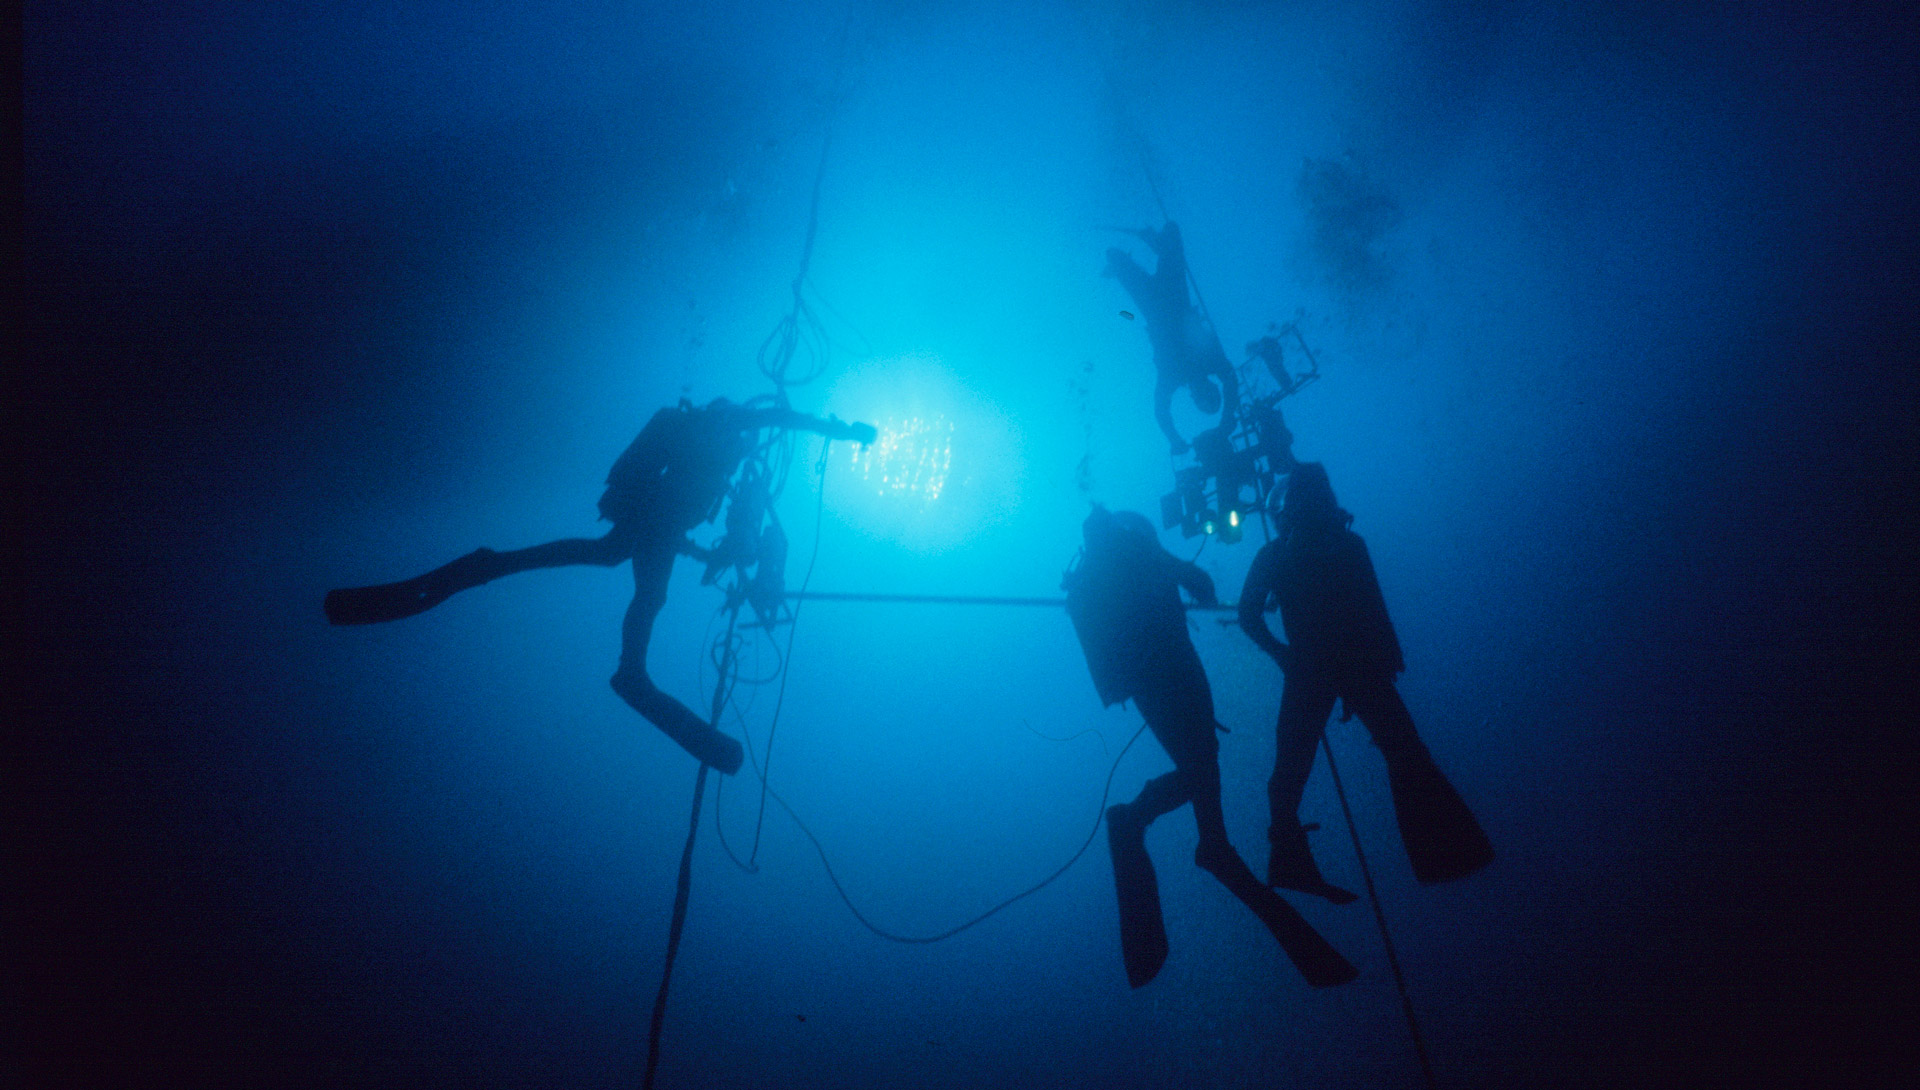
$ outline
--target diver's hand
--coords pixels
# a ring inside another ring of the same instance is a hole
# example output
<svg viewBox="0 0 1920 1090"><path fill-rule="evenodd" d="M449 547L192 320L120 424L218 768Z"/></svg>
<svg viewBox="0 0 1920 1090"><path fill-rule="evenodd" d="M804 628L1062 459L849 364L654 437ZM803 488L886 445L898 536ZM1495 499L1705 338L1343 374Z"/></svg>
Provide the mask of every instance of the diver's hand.
<svg viewBox="0 0 1920 1090"><path fill-rule="evenodd" d="M877 438L877 429L871 424L841 421L837 416L829 416L820 430L827 438L835 440L851 440L870 446Z"/></svg>
<svg viewBox="0 0 1920 1090"><path fill-rule="evenodd" d="M1279 644L1269 650L1270 656L1283 673L1290 675L1296 659L1294 650L1290 645Z"/></svg>

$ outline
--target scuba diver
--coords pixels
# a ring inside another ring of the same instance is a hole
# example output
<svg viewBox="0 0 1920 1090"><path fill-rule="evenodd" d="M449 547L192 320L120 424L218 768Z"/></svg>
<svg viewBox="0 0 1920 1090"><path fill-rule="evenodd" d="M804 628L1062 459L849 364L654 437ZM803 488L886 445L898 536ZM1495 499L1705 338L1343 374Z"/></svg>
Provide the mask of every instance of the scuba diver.
<svg viewBox="0 0 1920 1090"><path fill-rule="evenodd" d="M1323 465L1299 462L1292 468L1278 520L1278 536L1261 548L1252 562L1238 603L1238 621L1245 633L1276 662L1285 675L1277 726L1276 765L1268 786L1270 810L1268 885L1318 895L1344 905L1355 895L1326 881L1316 864L1297 814L1318 742L1337 698L1350 716L1357 714L1385 759L1398 828L1417 880L1428 884L1462 879L1490 863L1494 853L1486 834L1421 742L1393 679L1405 668L1402 654L1364 540L1349 528L1353 517L1338 506ZM1289 643L1279 642L1262 616L1270 599L1276 599Z"/></svg>
<svg viewBox="0 0 1920 1090"><path fill-rule="evenodd" d="M1199 604L1216 604L1212 580L1199 568L1164 551L1145 516L1096 507L1083 524L1084 548L1079 564L1063 578L1068 610L1103 706L1131 698L1176 768L1150 781L1134 801L1109 807L1106 818L1120 912L1123 956L1130 984L1137 989L1155 978L1168 953L1154 869L1144 845L1144 829L1157 818L1191 802L1200 834L1195 863L1212 874L1262 920L1311 985L1327 986L1350 981L1358 972L1289 905L1257 878L1228 840L1224 819L1213 703L1208 679L1190 639L1178 589L1184 587Z"/></svg>
<svg viewBox="0 0 1920 1090"><path fill-rule="evenodd" d="M1208 415L1220 414L1220 430L1229 432L1238 409L1238 379L1212 327L1189 301L1187 266L1179 226L1170 220L1161 230L1143 229L1127 231L1144 241L1157 255L1156 269L1150 276L1129 254L1118 248L1107 249L1104 275L1119 279L1145 321L1158 375L1155 392L1155 418L1176 456L1187 452L1190 446L1180 435L1171 418L1171 399L1175 389L1186 385L1197 409Z"/></svg>
<svg viewBox="0 0 1920 1090"><path fill-rule="evenodd" d="M423 575L399 583L329 591L323 606L333 624L364 624L395 620L425 611L458 592L519 571L575 565L614 566L631 559L636 593L624 617L619 665L610 685L629 705L699 760L729 775L742 765L742 745L656 686L646 672L646 658L654 621L665 602L674 558L682 553L710 561L730 553L725 543L711 551L696 548L685 535L717 514L732 478L752 452L760 429L804 429L832 438L872 443L877 435L871 425L816 418L779 405L737 405L721 397L698 409L687 402L658 411L613 465L597 508L613 527L601 538L569 538L502 553L484 547ZM763 606L771 561L763 557L756 581L755 608ZM784 558L784 536L773 543Z"/></svg>

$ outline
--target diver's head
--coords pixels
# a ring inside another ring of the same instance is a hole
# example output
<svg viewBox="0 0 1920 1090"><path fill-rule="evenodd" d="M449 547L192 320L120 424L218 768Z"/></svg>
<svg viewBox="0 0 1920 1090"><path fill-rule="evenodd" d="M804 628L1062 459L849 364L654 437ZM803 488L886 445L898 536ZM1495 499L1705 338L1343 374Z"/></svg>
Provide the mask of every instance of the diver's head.
<svg viewBox="0 0 1920 1090"><path fill-rule="evenodd" d="M1099 504L1095 504L1087 519L1083 523L1083 536L1088 552L1107 553L1132 550L1157 545L1157 536L1150 521L1144 516L1132 511L1111 511Z"/></svg>
<svg viewBox="0 0 1920 1090"><path fill-rule="evenodd" d="M1318 462L1296 463L1289 476L1281 518L1291 528L1312 528L1351 524L1352 516L1339 508L1324 466Z"/></svg>
<svg viewBox="0 0 1920 1090"><path fill-rule="evenodd" d="M1213 379L1202 377L1194 380L1189 386L1189 393L1196 407L1204 414L1211 415L1219 412L1222 404L1222 392Z"/></svg>

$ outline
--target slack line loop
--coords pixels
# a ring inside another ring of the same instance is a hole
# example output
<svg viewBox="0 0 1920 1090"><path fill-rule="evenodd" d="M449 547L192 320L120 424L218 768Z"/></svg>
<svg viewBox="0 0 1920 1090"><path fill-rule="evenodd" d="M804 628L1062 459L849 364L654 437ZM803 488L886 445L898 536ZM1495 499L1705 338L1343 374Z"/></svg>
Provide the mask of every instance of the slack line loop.
<svg viewBox="0 0 1920 1090"><path fill-rule="evenodd" d="M947 940L981 923L1014 904L1040 891L1058 879L1082 858L1097 836L1104 820L1112 782L1126 754L1147 728L1143 722L1114 759L1106 778L1092 830L1079 848L1053 872L1033 885L1002 900L990 908L959 924L935 934L920 936L897 933L876 925L858 908L836 874L822 844L789 803L776 791L769 789L772 796L814 848L820 859L827 878L847 909L862 926L877 937L900 944L933 944Z"/></svg>

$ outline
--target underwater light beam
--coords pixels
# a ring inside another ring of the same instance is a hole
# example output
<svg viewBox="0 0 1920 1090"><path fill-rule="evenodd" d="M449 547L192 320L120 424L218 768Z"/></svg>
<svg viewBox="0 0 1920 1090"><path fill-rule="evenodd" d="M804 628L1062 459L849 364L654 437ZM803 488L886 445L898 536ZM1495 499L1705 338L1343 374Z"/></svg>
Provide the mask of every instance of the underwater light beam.
<svg viewBox="0 0 1920 1090"><path fill-rule="evenodd" d="M917 499L925 506L937 501L946 486L953 462L954 424L943 415L937 414L882 419L875 443L851 448L850 460L853 473L882 496Z"/></svg>

